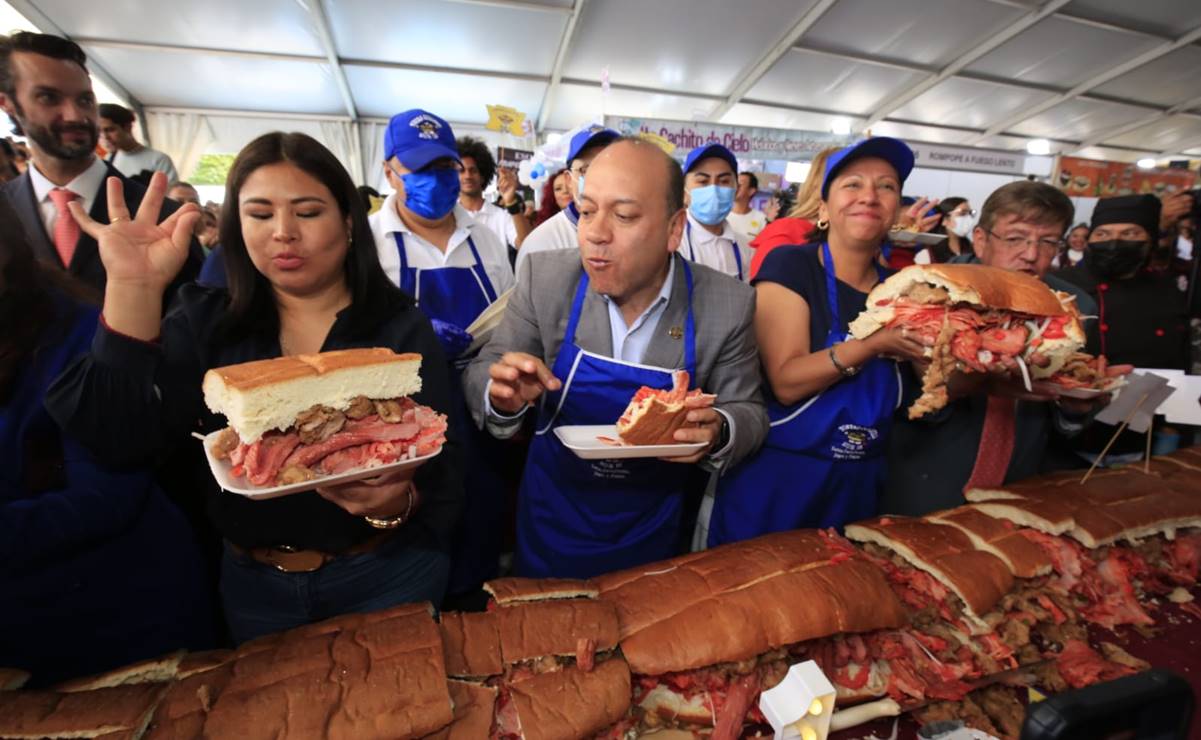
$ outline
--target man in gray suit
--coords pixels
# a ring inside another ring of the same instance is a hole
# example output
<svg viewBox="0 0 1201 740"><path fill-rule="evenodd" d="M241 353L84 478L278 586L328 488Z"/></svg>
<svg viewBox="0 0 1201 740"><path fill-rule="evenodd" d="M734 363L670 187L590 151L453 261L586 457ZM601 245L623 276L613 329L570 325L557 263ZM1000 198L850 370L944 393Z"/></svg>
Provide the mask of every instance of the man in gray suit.
<svg viewBox="0 0 1201 740"><path fill-rule="evenodd" d="M518 502L516 573L525 576L587 577L672 556L679 540L688 469L671 463L701 463L717 471L750 455L765 439L769 423L760 394L759 359L753 331L754 291L744 283L676 256L684 227L683 176L678 164L654 145L637 139L623 139L607 147L591 164L580 198L579 250L558 250L535 255L525 262L500 327L464 375L465 391L475 422L499 437L511 436L536 402L538 418ZM684 456L667 459L579 459L560 442L556 428L614 423L639 387L671 388L677 369L689 370L692 386L717 396L714 405L695 403L689 413L690 427L675 432L676 443L696 443L700 448Z"/></svg>

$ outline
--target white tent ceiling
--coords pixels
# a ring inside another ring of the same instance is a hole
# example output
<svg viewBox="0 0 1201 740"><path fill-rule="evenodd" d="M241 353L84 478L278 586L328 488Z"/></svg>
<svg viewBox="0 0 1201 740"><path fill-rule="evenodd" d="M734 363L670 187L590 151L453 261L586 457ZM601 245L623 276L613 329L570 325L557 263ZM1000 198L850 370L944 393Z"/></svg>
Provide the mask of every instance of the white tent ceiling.
<svg viewBox="0 0 1201 740"><path fill-rule="evenodd" d="M850 118L855 129L925 141L1021 150L1032 136L1051 139L1053 151L1112 159L1201 154L1201 3L1196 0L761 0L173 0L111 0L102 4L65 0L9 0L9 4L41 29L71 36L83 46L101 73L137 106L381 119L409 107L426 107L457 123L480 124L488 119L484 104L506 104L528 113L541 130L564 130L604 113L828 131L835 117ZM607 67L611 89L602 93L600 78Z"/></svg>

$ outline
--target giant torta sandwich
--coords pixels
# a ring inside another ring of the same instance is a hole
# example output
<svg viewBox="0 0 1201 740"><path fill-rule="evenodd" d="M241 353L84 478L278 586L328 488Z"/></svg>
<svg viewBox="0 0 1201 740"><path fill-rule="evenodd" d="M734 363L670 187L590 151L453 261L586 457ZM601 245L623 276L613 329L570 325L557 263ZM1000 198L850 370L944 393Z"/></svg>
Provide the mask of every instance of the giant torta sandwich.
<svg viewBox="0 0 1201 740"><path fill-rule="evenodd" d="M208 370L203 382L204 400L211 411L225 415L230 425L211 447L214 457L230 460L235 475L244 475L252 484L260 486L295 483L366 467L374 467L433 453L443 444L447 417L408 398L421 390L420 354L396 354L389 349L373 348L337 351L252 362Z"/></svg>
<svg viewBox="0 0 1201 740"><path fill-rule="evenodd" d="M1052 377L1086 341L1071 295L1055 292L1033 275L978 265L934 265L906 267L875 287L868 296L867 307L849 326L852 337L862 340L881 329L903 326L925 345L931 362L923 377L923 394L908 411L911 419L942 408L948 402L946 380L952 371L1005 374L1035 379Z"/></svg>

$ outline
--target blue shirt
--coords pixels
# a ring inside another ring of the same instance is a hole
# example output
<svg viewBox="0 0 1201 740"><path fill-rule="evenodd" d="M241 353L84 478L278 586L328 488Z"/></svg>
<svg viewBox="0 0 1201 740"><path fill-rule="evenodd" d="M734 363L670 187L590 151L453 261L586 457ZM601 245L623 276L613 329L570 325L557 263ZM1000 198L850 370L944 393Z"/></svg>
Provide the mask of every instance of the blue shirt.
<svg viewBox="0 0 1201 740"><path fill-rule="evenodd" d="M669 301L674 279L675 261L673 257L669 262L669 271L657 297L631 325L627 326L620 308L609 296L600 295L608 307L612 344L612 358L625 362L641 364L662 315Z"/></svg>

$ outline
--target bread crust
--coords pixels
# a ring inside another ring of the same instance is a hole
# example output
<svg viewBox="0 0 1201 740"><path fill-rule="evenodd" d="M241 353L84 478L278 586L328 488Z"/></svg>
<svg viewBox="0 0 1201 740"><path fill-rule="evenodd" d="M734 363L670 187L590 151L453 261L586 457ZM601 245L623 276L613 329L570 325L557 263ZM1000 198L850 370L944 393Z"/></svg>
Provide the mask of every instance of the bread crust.
<svg viewBox="0 0 1201 740"><path fill-rule="evenodd" d="M513 577L506 577L485 582L483 589L490 594L497 603L503 606L518 602L573 598L596 598L598 594L597 587L583 580L554 578L536 579Z"/></svg>
<svg viewBox="0 0 1201 740"><path fill-rule="evenodd" d="M572 740L589 737L622 719L629 709L631 698L630 669L620 657L601 662L589 673L570 665L561 670L538 675L510 685L511 699L515 704L524 740Z"/></svg>
<svg viewBox="0 0 1201 740"><path fill-rule="evenodd" d="M442 612L439 628L441 634L445 667L448 676L463 678L484 678L501 674L504 669L500 644L500 636L495 615L490 612L471 613L463 612Z"/></svg>
<svg viewBox="0 0 1201 740"><path fill-rule="evenodd" d="M581 639L593 640L596 651L605 651L616 647L619 639L618 616L612 603L598 600L555 600L542 602L530 602L498 609L489 613L495 616L503 659L507 664L548 656L575 656Z"/></svg>
<svg viewBox="0 0 1201 740"><path fill-rule="evenodd" d="M993 554L1005 562L1015 576L1021 578L1031 578L1047 574L1052 570L1052 562L1044 550L1024 536L1009 522L989 516L969 504L953 509L935 513L926 518L956 527L969 537L976 548Z"/></svg>
<svg viewBox="0 0 1201 740"><path fill-rule="evenodd" d="M300 378L327 374L340 370L401 362L421 361L421 355L413 353L398 353L386 348L362 348L325 352L318 354L288 356L239 364L211 369L205 375L213 374L228 388L243 392Z"/></svg>
<svg viewBox="0 0 1201 740"><path fill-rule="evenodd" d="M1014 586L1013 576L1008 566L999 558L988 552L977 550L971 539L957 527L931 520L902 517L883 517L847 525L844 532L849 539L861 542L871 542L894 551L912 565L929 573L959 596L978 630L988 630L982 619Z"/></svg>

